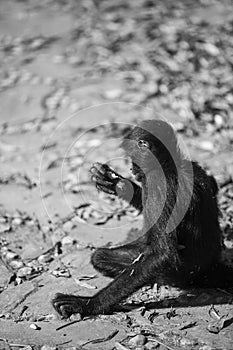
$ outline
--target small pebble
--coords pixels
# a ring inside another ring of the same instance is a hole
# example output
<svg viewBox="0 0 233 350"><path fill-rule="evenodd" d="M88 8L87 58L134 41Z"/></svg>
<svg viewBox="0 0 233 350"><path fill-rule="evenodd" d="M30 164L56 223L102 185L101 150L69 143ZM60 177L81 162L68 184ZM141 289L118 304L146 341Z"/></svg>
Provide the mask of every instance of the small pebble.
<svg viewBox="0 0 233 350"><path fill-rule="evenodd" d="M50 231L50 227L45 225L41 227L41 229L44 234L48 234Z"/></svg>
<svg viewBox="0 0 233 350"><path fill-rule="evenodd" d="M79 313L77 314L73 314L70 316L70 320L73 321L77 321L75 320L80 321L82 320L82 319L81 315Z"/></svg>
<svg viewBox="0 0 233 350"><path fill-rule="evenodd" d="M120 97L122 93L122 90L120 89L113 89L111 90L105 91L105 98L110 99L115 99Z"/></svg>
<svg viewBox="0 0 233 350"><path fill-rule="evenodd" d="M56 350L57 349L56 346L43 345L41 348L41 350Z"/></svg>
<svg viewBox="0 0 233 350"><path fill-rule="evenodd" d="M35 223L34 220L31 219L31 220L26 221L27 226L34 226Z"/></svg>
<svg viewBox="0 0 233 350"><path fill-rule="evenodd" d="M81 58L76 56L72 56L68 58L68 60L69 64L73 65L77 65L81 63L83 61L79 59Z"/></svg>
<svg viewBox="0 0 233 350"><path fill-rule="evenodd" d="M51 254L44 254L38 257L38 262L41 263L47 263L52 261L53 260L53 256L52 258Z"/></svg>
<svg viewBox="0 0 233 350"><path fill-rule="evenodd" d="M220 51L219 50L214 44L210 43L205 43L204 46L205 51L211 55L212 56L216 56L220 54Z"/></svg>
<svg viewBox="0 0 233 350"><path fill-rule="evenodd" d="M25 267L20 268L17 273L18 278L19 277L23 277L31 275L32 271L32 268L30 267L25 266Z"/></svg>
<svg viewBox="0 0 233 350"><path fill-rule="evenodd" d="M146 342L146 337L140 334L137 335L129 340L129 345L132 346L141 346L145 344Z"/></svg>
<svg viewBox="0 0 233 350"><path fill-rule="evenodd" d="M148 341L150 342L146 343L145 348L147 350L152 350L157 349L160 345L157 341L151 342L153 341Z"/></svg>
<svg viewBox="0 0 233 350"><path fill-rule="evenodd" d="M55 55L57 56L54 56L52 60L54 62L52 63L60 64L58 63L63 63L64 61L64 56L60 55Z"/></svg>
<svg viewBox="0 0 233 350"><path fill-rule="evenodd" d="M80 105L78 103L74 102L75 103L71 103L69 107L69 108L71 112L76 112L80 109Z"/></svg>
<svg viewBox="0 0 233 350"><path fill-rule="evenodd" d="M233 241L229 240L224 240L224 244L227 249L233 249Z"/></svg>
<svg viewBox="0 0 233 350"><path fill-rule="evenodd" d="M44 40L42 38L38 38L33 41L32 42L30 46L31 49L34 50L40 49L44 43Z"/></svg>
<svg viewBox="0 0 233 350"><path fill-rule="evenodd" d="M12 260L10 263L10 266L14 269L21 269L19 268L23 267L23 262L21 261L16 260Z"/></svg>
<svg viewBox="0 0 233 350"><path fill-rule="evenodd" d="M217 127L222 127L224 123L223 117L220 115L218 114L214 116L214 120Z"/></svg>
<svg viewBox="0 0 233 350"><path fill-rule="evenodd" d="M17 225L17 226L22 224L22 219L18 217L17 217L12 220L12 224Z"/></svg>
<svg viewBox="0 0 233 350"><path fill-rule="evenodd" d="M55 83L55 79L51 77L46 77L43 82L44 84L48 86L56 84Z"/></svg>
<svg viewBox="0 0 233 350"><path fill-rule="evenodd" d="M34 330L39 330L42 328L40 327L36 324L32 323L34 324L30 324L30 328Z"/></svg>
<svg viewBox="0 0 233 350"><path fill-rule="evenodd" d="M116 341L115 346L116 350L129 350L129 349L125 347L125 346L117 342Z"/></svg>
<svg viewBox="0 0 233 350"><path fill-rule="evenodd" d="M207 141L204 141L200 142L200 148L206 151L213 151L214 147L213 143L209 141L205 140Z"/></svg>
<svg viewBox="0 0 233 350"><path fill-rule="evenodd" d="M62 245L72 245L74 241L72 237L69 236L65 236L62 240Z"/></svg>
<svg viewBox="0 0 233 350"><path fill-rule="evenodd" d="M180 341L180 345L185 347L189 346L193 346L197 344L197 341L193 339L186 338L182 338Z"/></svg>
<svg viewBox="0 0 233 350"><path fill-rule="evenodd" d="M69 232L71 231L73 227L73 223L70 221L68 221L64 223L63 226L63 230L68 233Z"/></svg>
<svg viewBox="0 0 233 350"><path fill-rule="evenodd" d="M52 273L52 275L58 278L59 277L70 278L71 275L69 270L67 269L56 269L58 270L54 270Z"/></svg>
<svg viewBox="0 0 233 350"><path fill-rule="evenodd" d="M168 88L165 84L161 84L159 87L160 92L163 94L167 94L168 92Z"/></svg>
<svg viewBox="0 0 233 350"><path fill-rule="evenodd" d="M101 140L97 139L91 139L93 140L89 140L87 143L88 147L97 147L101 144Z"/></svg>
<svg viewBox="0 0 233 350"><path fill-rule="evenodd" d="M156 94L158 91L158 85L156 83L152 82L151 82L147 85L146 85L145 89L147 94L152 95Z"/></svg>

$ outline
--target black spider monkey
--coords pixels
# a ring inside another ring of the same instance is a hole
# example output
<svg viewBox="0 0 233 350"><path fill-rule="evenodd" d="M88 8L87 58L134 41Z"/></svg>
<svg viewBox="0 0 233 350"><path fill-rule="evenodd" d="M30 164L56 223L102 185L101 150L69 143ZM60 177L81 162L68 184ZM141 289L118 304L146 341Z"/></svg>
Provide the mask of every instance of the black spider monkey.
<svg viewBox="0 0 233 350"><path fill-rule="evenodd" d="M132 172L140 186L116 173L106 164L95 163L91 168L92 178L97 188L107 193L118 195L143 212L143 222L142 237L126 245L114 248L100 248L95 251L91 258L92 265L104 275L114 278L112 282L92 297L88 297L60 294L56 294L52 303L57 312L66 318L72 314L79 313L82 317L111 312L118 303L143 286L154 282L179 286L222 286L232 285L233 279L232 270L221 263L221 235L218 218L218 207L216 198L218 189L215 179L207 174L198 164L186 159L181 152L173 128L166 122L159 120L147 120L135 127L123 138L122 146L126 153L132 159Z"/></svg>

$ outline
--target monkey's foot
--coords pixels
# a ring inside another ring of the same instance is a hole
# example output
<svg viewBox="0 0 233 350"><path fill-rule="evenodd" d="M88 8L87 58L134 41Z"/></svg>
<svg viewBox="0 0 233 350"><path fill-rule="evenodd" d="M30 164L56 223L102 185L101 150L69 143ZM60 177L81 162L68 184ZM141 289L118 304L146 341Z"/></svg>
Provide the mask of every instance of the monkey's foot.
<svg viewBox="0 0 233 350"><path fill-rule="evenodd" d="M62 294L63 293L57 293L53 299L52 304L56 311L64 318L68 318L73 314L80 314L81 318L85 316L86 316L86 312L88 308L88 304L89 304L91 298L78 297L78 296Z"/></svg>

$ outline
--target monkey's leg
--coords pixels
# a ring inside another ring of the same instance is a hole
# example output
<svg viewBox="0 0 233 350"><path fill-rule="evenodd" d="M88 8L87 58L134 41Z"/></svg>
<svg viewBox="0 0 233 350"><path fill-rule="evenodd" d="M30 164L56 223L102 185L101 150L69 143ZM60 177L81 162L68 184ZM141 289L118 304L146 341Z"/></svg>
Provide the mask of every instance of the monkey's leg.
<svg viewBox="0 0 233 350"><path fill-rule="evenodd" d="M141 254L148 255L149 246L146 245L146 236L143 236L128 244L121 246L113 248L98 248L93 254L91 258L91 262L95 269L102 273L103 275L114 278L122 272L126 268L133 263L134 260L138 258Z"/></svg>
<svg viewBox="0 0 233 350"><path fill-rule="evenodd" d="M139 210L142 211L142 196L141 187L136 184L130 180L123 177L117 173L106 164L96 163L91 167L90 171L92 175L92 180L96 183L96 188L105 192L106 193L116 195L120 198L125 200Z"/></svg>
<svg viewBox="0 0 233 350"><path fill-rule="evenodd" d="M164 278L164 274L168 274L172 276L173 272L169 262L169 266L165 257L157 258L151 255L147 257L142 256L129 266L113 281L99 292L92 297L86 297L62 294L58 293L52 301L52 303L57 312L64 317L68 317L72 314L79 313L83 317L91 315L104 314L112 311L117 304L134 292L143 286L155 279L160 283L166 283L166 279Z"/></svg>

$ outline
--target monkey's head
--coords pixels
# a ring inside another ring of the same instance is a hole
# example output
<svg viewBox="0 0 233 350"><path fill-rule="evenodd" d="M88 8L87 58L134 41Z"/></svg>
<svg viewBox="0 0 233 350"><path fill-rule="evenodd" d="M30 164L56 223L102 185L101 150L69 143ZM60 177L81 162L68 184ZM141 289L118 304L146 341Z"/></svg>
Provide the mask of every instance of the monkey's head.
<svg viewBox="0 0 233 350"><path fill-rule="evenodd" d="M164 167L165 165L178 164L176 163L180 158L180 154L175 133L171 125L161 120L145 120L131 130L123 139L121 146L132 161L132 172L138 181L142 181L143 177L150 171L159 166Z"/></svg>

